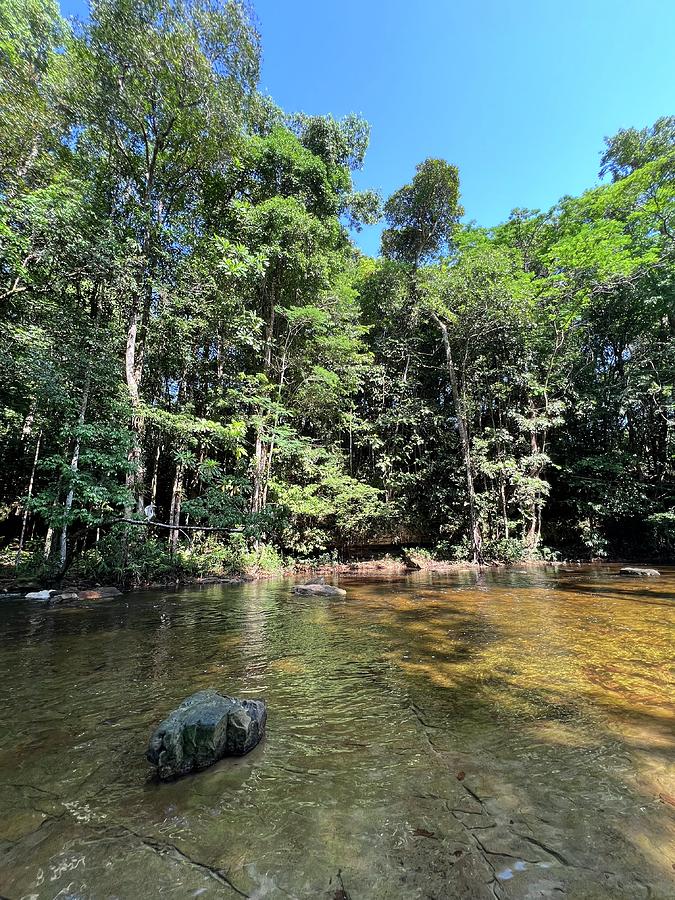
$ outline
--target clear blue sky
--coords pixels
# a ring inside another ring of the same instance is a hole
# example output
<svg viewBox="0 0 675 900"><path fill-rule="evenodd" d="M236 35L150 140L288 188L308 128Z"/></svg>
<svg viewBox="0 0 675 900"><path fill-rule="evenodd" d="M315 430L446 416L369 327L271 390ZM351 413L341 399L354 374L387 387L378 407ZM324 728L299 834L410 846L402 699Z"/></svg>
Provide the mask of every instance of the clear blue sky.
<svg viewBox="0 0 675 900"><path fill-rule="evenodd" d="M263 40L262 89L286 110L334 114L361 113L372 125L371 144L365 167L357 176L358 186L377 188L385 197L412 177L415 165L428 156L442 157L459 166L465 217L487 226L503 220L513 207L548 208L562 195L578 193L595 183L604 136L624 127L649 125L661 115L675 114L675 0L472 0L258 0L254 3ZM369 228L356 239L366 252L377 253L380 228ZM86 0L60 0L64 15L86 11Z"/></svg>

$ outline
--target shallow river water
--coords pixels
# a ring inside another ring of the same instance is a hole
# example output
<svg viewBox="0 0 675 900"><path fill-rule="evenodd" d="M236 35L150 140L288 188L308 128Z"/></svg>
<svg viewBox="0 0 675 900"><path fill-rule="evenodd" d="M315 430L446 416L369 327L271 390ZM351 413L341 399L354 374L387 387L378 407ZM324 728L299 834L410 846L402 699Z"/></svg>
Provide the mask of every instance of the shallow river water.
<svg viewBox="0 0 675 900"><path fill-rule="evenodd" d="M381 900L388 898L675 898L675 733L673 672L675 609L675 569L647 582L617 577L615 567L544 567L530 570L342 580L347 600L293 596L286 580L127 595L115 600L51 609L25 601L0 601L0 895L4 898L294 898ZM144 751L152 727L191 692L208 687L269 701L268 736L250 755L164 785L151 781Z"/></svg>

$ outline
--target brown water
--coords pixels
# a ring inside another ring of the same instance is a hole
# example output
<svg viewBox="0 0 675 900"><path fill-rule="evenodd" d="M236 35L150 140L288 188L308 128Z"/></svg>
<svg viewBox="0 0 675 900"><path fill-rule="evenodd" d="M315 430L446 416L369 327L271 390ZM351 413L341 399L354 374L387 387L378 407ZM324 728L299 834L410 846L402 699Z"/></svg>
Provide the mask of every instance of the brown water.
<svg viewBox="0 0 675 900"><path fill-rule="evenodd" d="M652 581L622 579L606 568L567 568L444 576L429 574L386 580L343 580L347 600L293 597L284 581L134 595L75 608L49 609L23 601L0 602L0 895L9 898L325 898L329 900L403 898L674 898L675 890L673 661L675 612L675 569ZM269 703L268 738L248 756L166 785L149 782L144 750L151 727L188 694L211 686L241 697L265 697Z"/></svg>

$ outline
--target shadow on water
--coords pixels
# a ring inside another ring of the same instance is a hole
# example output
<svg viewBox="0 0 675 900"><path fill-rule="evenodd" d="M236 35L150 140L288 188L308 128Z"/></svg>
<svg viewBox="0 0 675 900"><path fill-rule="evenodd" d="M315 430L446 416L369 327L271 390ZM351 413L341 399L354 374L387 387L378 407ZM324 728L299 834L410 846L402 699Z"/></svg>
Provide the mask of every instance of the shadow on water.
<svg viewBox="0 0 675 900"><path fill-rule="evenodd" d="M513 792L512 816L527 809L538 821L538 831L553 834L546 846L558 846L567 867L593 870L593 857L610 872L632 871L634 895L671 896L675 853L671 805L675 799L661 789L672 782L675 744L673 738L672 622L654 618L645 628L643 653L625 654L632 637L629 621L636 615L629 605L616 621L608 621L609 610L593 607L577 622L568 601L606 599L607 587L598 593L575 582L554 586L564 592L564 606L545 605L545 626L533 633L531 610L519 608L518 615L526 615L529 646L519 661L519 641L503 634L482 648L470 674L436 652L440 634L431 629L420 648L424 659L400 664L416 681L416 692L431 699L416 701L433 743L456 768L466 769L466 778L485 783L491 798ZM495 724L490 737L474 735L475 741L465 740L472 724ZM575 820L563 829L565 805L573 802ZM611 896L622 895L619 875ZM444 688L440 708L435 688ZM668 596L667 592L651 591L651 596ZM670 887L653 888L664 879ZM625 591L615 601L626 602ZM588 891L602 889L600 882ZM488 830L499 825L481 824Z"/></svg>
<svg viewBox="0 0 675 900"><path fill-rule="evenodd" d="M284 581L130 596L121 601L53 610L9 602L0 609L0 723L5 739L0 750L0 894L9 897L107 897L151 896L419 898L557 896L639 898L672 897L674 853L669 800L672 788L672 633L666 625L672 607L649 586L654 608L636 604L606 570L565 573L549 569L488 573L477 583L474 572L379 580L344 579L350 594L345 602L292 597ZM151 783L142 753L151 726L190 692L209 686L242 696L266 696L270 707L268 740L250 755L165 786Z"/></svg>

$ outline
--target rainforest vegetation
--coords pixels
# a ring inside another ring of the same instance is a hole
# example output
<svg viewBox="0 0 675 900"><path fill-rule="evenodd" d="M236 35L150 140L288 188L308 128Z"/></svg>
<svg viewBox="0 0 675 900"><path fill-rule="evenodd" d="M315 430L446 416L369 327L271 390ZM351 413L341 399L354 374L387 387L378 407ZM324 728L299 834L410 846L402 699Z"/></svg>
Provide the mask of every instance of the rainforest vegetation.
<svg viewBox="0 0 675 900"><path fill-rule="evenodd" d="M258 91L260 44L253 12L237 0L93 0L86 23L65 23L54 0L0 0L0 541L5 565L28 577L57 577L68 569L88 578L138 582L161 577L279 566L289 560L344 558L361 546L422 546L438 558L483 561L560 557L672 557L675 546L674 400L675 344L675 117L665 116L646 129L628 128L598 143L599 182L580 197L565 197L550 211L515 209L507 221L489 229L466 223L472 212L461 207L461 174L451 161L429 158L401 176L403 186L387 199L352 186L367 150L370 127L360 118L285 112ZM363 256L352 239L360 226L384 221L379 258Z"/></svg>

